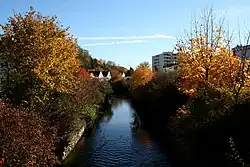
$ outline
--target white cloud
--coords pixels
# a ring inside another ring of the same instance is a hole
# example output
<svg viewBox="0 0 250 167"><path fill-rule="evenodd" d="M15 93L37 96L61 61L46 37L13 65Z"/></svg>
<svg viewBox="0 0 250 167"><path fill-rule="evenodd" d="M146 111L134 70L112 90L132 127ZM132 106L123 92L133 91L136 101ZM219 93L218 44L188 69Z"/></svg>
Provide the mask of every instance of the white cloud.
<svg viewBox="0 0 250 167"><path fill-rule="evenodd" d="M137 44L142 43L146 43L149 41L143 40L132 40L130 41L116 41L104 43L97 43L85 44L81 45L86 47L87 46L101 46L108 45L123 44Z"/></svg>
<svg viewBox="0 0 250 167"><path fill-rule="evenodd" d="M138 39L136 40L141 39L175 39L175 37L173 36L169 36L162 34L154 34L156 35L146 36L127 36L129 37L122 36L118 37L120 36L112 37L78 37L79 40L127 40Z"/></svg>

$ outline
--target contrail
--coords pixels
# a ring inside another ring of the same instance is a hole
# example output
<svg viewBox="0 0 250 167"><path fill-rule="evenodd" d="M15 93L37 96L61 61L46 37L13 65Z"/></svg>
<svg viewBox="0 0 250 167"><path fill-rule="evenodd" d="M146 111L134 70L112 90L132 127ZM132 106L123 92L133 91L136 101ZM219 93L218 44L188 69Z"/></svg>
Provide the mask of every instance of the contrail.
<svg viewBox="0 0 250 167"><path fill-rule="evenodd" d="M143 40L133 40L129 41L116 41L104 43L98 43L84 44L81 46L101 46L108 45L123 44L137 44L142 43L146 43L149 41Z"/></svg>
<svg viewBox="0 0 250 167"><path fill-rule="evenodd" d="M146 36L134 36L124 37L120 36L119 38L119 36L115 37L78 37L79 40L124 40L139 39L173 39L177 38L173 36L169 36L161 34L154 34L156 35Z"/></svg>

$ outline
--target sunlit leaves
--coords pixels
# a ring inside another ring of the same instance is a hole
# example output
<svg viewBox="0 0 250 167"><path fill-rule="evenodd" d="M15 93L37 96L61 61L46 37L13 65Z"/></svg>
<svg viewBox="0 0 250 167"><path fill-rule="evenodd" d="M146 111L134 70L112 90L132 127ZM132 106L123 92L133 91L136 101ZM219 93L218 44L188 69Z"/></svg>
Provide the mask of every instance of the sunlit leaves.
<svg viewBox="0 0 250 167"><path fill-rule="evenodd" d="M68 34L68 29L63 29L56 17L45 17L31 9L31 10L24 15L16 14L9 18L8 24L0 25L4 33L1 39L0 51L10 65L9 76L12 77L9 81L14 85L32 80L30 78L36 78L42 86L42 87L60 92L70 92L73 86L75 75L79 70L80 63L76 58L78 51L73 37ZM36 83L32 83L33 86Z"/></svg>
<svg viewBox="0 0 250 167"><path fill-rule="evenodd" d="M154 74L153 73L150 68L148 63L142 63L139 65L138 66L134 72L132 76L132 88L134 89L140 86L143 86L147 84L152 78Z"/></svg>
<svg viewBox="0 0 250 167"><path fill-rule="evenodd" d="M202 19L201 23L195 22L193 26L194 28L188 36L188 37L192 39L184 40L180 40L177 45L177 50L178 48L180 58L179 63L180 88L185 92L189 94L193 94L200 88L206 86L210 86L227 93L235 96L245 90L248 84L249 80L245 80L249 75L249 71L246 71L248 63L244 64L242 60L234 55L230 49L230 45L231 39L225 39L225 32L221 25L217 26L213 17L212 9L204 18L207 18L203 20Z"/></svg>

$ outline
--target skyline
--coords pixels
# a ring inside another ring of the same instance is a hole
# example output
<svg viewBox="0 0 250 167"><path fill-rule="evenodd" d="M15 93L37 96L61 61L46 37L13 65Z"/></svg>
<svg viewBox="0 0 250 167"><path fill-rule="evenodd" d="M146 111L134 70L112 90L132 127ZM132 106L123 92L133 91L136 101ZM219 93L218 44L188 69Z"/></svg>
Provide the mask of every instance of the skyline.
<svg viewBox="0 0 250 167"><path fill-rule="evenodd" d="M149 0L145 1L139 0L135 2L131 0L125 1L120 1L106 0L105 2L100 0L85 1L76 0L72 1L66 0L62 1L58 0L51 2L47 0L43 1L28 0L24 2L16 0L9 0L2 3L4 9L0 11L0 24L7 23L7 18L13 15L13 8L17 12L28 12L29 6L33 6L36 11L40 12L44 15L56 15L65 27L70 27L69 32L77 37L79 45L90 52L95 58L113 61L117 64L127 67L134 67L141 62L146 61L150 62L153 55L168 51L173 51L178 38L184 35L184 31L189 29L191 20L195 15L199 16L202 9L206 8L213 7L217 16L221 16L226 15L225 26L230 25L230 31L237 30L239 21L240 29L244 33L250 24L248 17L250 13L250 3L246 0L241 0L236 2L231 0L227 1L223 0L219 2L214 0L205 2L201 2L197 0L192 0L188 2L176 2L172 1L168 2L164 0Z"/></svg>

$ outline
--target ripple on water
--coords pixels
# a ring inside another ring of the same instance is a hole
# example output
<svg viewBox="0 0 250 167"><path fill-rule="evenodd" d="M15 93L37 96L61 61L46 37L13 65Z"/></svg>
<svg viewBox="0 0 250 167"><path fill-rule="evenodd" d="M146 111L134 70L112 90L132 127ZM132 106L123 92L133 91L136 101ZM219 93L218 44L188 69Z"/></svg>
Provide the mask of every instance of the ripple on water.
<svg viewBox="0 0 250 167"><path fill-rule="evenodd" d="M95 135L88 138L85 138L84 145L80 150L78 154L80 154L79 158L73 161L77 161L74 166L89 167L169 167L168 162L165 154L161 150L158 145L156 141L152 140L146 132L142 130L137 130L132 132L130 123L132 118L132 114L133 110L126 101L122 101L115 109L112 117L109 122L102 122L97 126ZM121 107L121 111L119 113L119 106ZM126 109L128 111L123 111Z"/></svg>

